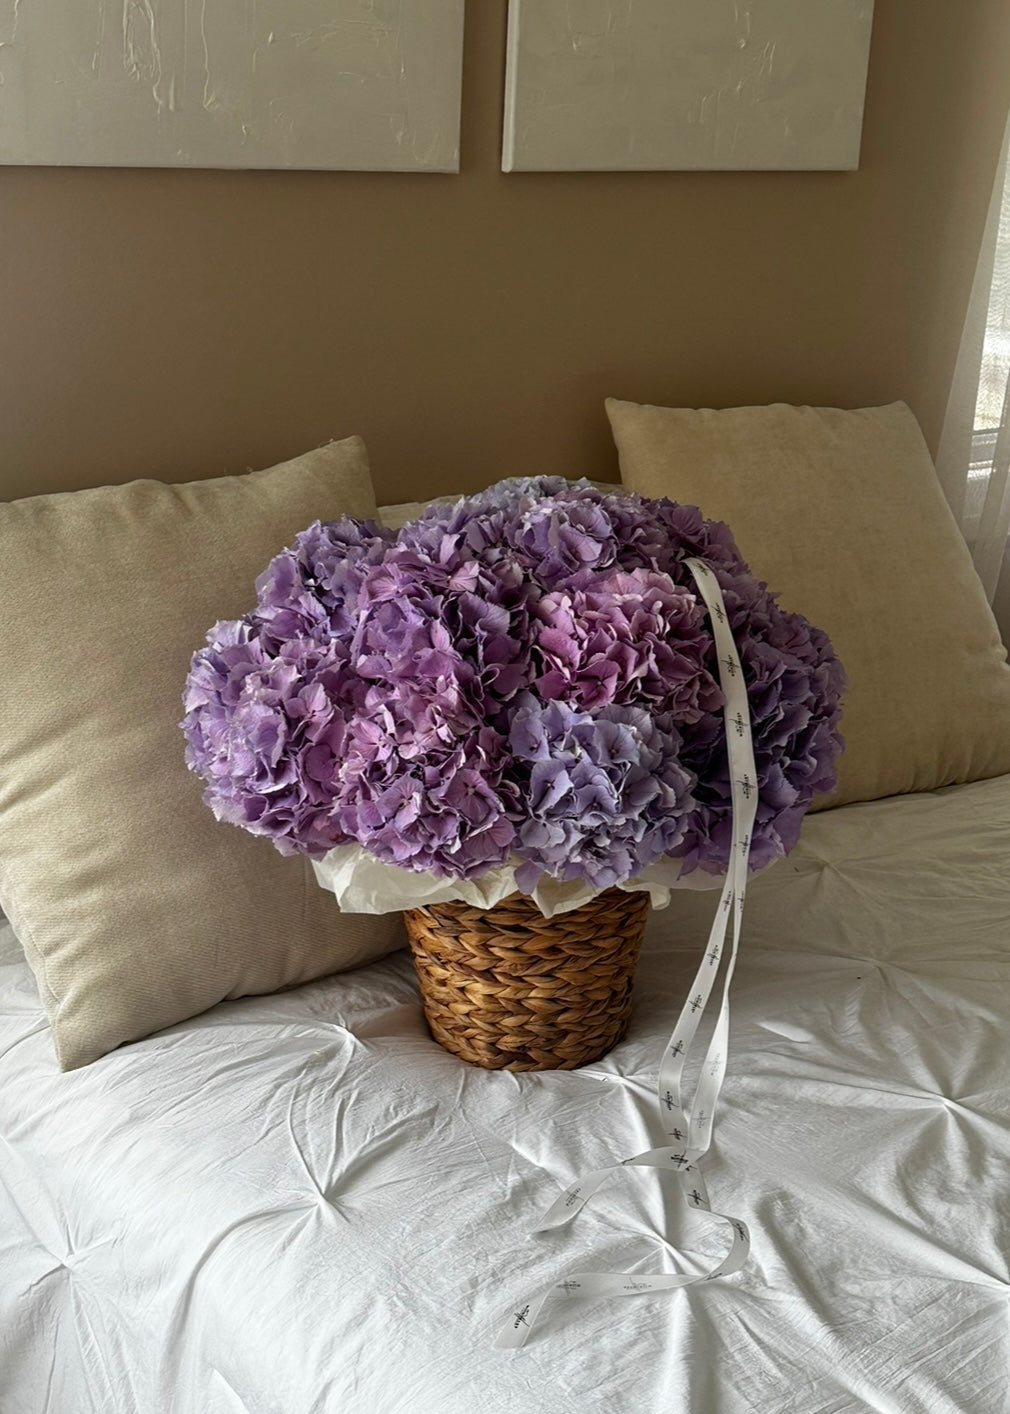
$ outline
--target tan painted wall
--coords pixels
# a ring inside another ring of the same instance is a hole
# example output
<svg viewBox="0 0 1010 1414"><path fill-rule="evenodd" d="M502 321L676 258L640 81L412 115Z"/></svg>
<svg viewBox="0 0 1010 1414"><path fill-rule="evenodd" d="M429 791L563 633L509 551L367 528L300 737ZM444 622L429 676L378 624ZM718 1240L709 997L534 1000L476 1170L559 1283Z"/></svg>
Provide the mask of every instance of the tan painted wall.
<svg viewBox="0 0 1010 1414"><path fill-rule="evenodd" d="M614 476L616 467L602 406L604 396L693 405L785 401L859 405L906 398L935 448L993 170L1010 72L1010 7L1005 0L877 0L861 168L858 173L502 175L499 164L506 0L468 0L461 176L0 169L0 493L10 496L152 475L175 481L267 464L332 437L360 432L369 443L380 500L474 488L500 475L538 472Z"/></svg>

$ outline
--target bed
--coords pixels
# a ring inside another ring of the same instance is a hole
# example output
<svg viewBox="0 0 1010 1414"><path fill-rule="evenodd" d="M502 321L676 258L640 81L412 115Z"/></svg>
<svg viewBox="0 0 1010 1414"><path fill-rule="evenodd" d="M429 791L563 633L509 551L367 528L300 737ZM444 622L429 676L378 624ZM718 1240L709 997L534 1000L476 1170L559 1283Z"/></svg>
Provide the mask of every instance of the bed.
<svg viewBox="0 0 1010 1414"><path fill-rule="evenodd" d="M341 914L307 869L210 817L181 762L178 694L191 651L216 615L238 614L265 555L318 515L375 512L363 445L350 438L268 472L171 489L150 483L0 505L0 655L7 681L0 731L0 995L0 1414L614 1414L635 1410L691 1414L995 1414L1010 1410L1010 1064L1010 674L997 630L909 409L679 411L610 404L624 483L646 495L670 494L731 522L751 563L830 633L850 674L840 786L827 809L806 816L798 848L751 881L733 993L728 1072L704 1174L714 1209L746 1223L753 1251L741 1272L676 1291L589 1302L554 1296L521 1350L495 1345L522 1300L579 1270L705 1274L726 1250L726 1228L690 1209L680 1185L650 1168L617 1171L571 1226L531 1236L543 1214L582 1175L662 1144L656 1089L658 1064L707 942L717 892L681 890L649 919L629 1033L605 1058L572 1071L485 1071L457 1060L430 1038L398 919ZM36 566L46 558L49 614L37 614Z"/></svg>
<svg viewBox="0 0 1010 1414"><path fill-rule="evenodd" d="M615 1178L567 1234L530 1238L537 1216L577 1174L655 1143L656 1064L704 939L712 896L683 893L653 918L637 979L632 1031L605 1060L574 1072L515 1075L463 1066L428 1038L406 953L275 996L232 1001L68 1075L58 1074L33 978L9 929L0 944L0 1405L5 1414L235 1414L448 1414L641 1410L831 1414L858 1410L996 1413L1007 1408L1010 1119L1006 1041L1010 1022L1010 776L811 816L798 851L753 882L733 999L732 1057L707 1176L713 1200L749 1223L754 1245L750 1265L736 1277L659 1297L558 1306L521 1352L504 1353L492 1345L510 1300L586 1260L644 1272L670 1260L663 1243L683 1241L700 1262L725 1240L686 1216L676 1193L651 1171Z"/></svg>

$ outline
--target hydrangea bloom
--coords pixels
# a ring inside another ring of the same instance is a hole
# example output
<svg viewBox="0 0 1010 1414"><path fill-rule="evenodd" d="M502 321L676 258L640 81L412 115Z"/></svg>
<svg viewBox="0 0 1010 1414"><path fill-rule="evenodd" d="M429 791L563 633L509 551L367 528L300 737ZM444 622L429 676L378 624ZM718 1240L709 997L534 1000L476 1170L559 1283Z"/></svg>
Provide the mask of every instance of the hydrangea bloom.
<svg viewBox="0 0 1010 1414"><path fill-rule="evenodd" d="M513 851L524 861L515 876L518 886L531 893L543 874L560 881L589 877L600 890L624 882L671 851L682 838L692 778L677 760L680 739L668 718L654 718L642 708L607 705L595 713L577 711L559 699L543 703L528 695L512 721L510 740L519 792L519 824Z"/></svg>
<svg viewBox="0 0 1010 1414"><path fill-rule="evenodd" d="M548 477L508 481L449 506L436 506L397 533L347 519L308 527L259 577L257 606L240 620L217 624L194 657L184 700L188 763L207 783L205 798L218 817L270 838L280 850L320 857L336 845L354 841L386 864L468 880L512 859L519 887L531 891L539 879L583 879L599 889L623 882L666 855L678 858L683 871L723 872L730 849L730 782L713 638L686 559L703 557L718 576L744 668L753 722L760 794L750 861L758 869L792 848L810 799L833 785L844 674L825 635L798 615L785 613L743 562L726 525L706 520L697 509Z"/></svg>
<svg viewBox="0 0 1010 1414"><path fill-rule="evenodd" d="M582 588L555 590L543 595L536 606L535 647L543 670L534 683L542 698L569 702L588 710L613 704L637 703L657 714L671 712L682 722L694 721L721 705L720 689L705 664L705 651L711 644L702 604L693 593L656 571L635 570L597 575Z"/></svg>

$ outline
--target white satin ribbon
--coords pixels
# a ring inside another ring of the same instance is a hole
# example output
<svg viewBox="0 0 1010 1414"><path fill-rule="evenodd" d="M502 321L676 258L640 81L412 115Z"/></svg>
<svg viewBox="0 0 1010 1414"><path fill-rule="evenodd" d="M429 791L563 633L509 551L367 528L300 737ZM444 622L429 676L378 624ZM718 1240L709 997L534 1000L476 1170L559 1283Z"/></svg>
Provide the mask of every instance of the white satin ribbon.
<svg viewBox="0 0 1010 1414"><path fill-rule="evenodd" d="M700 1274L633 1275L601 1271L571 1272L542 1291L513 1304L495 1343L499 1348L514 1349L523 1346L551 1299L587 1300L671 1290L732 1274L745 1265L750 1249L749 1230L741 1220L712 1210L699 1163L711 1145L715 1110L725 1075L729 1032L729 992L738 953L747 881L749 851L759 797L748 702L740 659L728 622L722 593L715 575L703 561L693 558L687 561L710 616L718 655L731 782L732 828L731 857L707 947L659 1067L657 1092L663 1131L670 1143L589 1173L568 1188L548 1209L535 1231L557 1228L571 1221L613 1173L624 1167L644 1166L676 1174L689 1206L727 1224L731 1239L727 1252L713 1268ZM731 948L723 973L720 1009L689 1110L682 1097L682 1079L687 1058L716 983L732 918Z"/></svg>

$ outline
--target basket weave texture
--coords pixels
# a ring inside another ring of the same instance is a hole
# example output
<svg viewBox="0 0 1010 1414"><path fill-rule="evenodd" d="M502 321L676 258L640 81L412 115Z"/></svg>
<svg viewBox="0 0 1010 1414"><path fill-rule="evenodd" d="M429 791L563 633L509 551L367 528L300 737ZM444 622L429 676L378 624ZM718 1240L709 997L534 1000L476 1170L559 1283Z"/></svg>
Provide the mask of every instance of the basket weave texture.
<svg viewBox="0 0 1010 1414"><path fill-rule="evenodd" d="M570 1069L601 1057L622 1038L630 1019L633 975L641 945L648 909L648 895L612 889L577 909L546 920L532 901L518 893L487 911L457 901L408 910L404 916L426 1017L434 1038L451 1053L482 1068L518 1070Z"/></svg>

